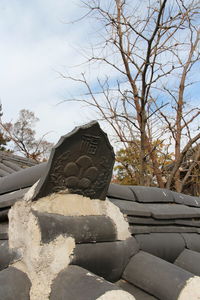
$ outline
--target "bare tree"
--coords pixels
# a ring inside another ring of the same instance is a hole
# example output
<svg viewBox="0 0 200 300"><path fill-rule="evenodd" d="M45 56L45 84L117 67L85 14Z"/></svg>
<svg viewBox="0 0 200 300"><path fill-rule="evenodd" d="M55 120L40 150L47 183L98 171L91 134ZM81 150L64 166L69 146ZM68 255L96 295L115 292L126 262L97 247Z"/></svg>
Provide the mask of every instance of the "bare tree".
<svg viewBox="0 0 200 300"><path fill-rule="evenodd" d="M142 1L116 0L105 1L97 0L90 0L85 2L91 16L98 24L98 31L100 35L100 41L93 46L90 54L86 53L90 64L97 63L100 69L106 67L107 74L112 74L99 77L92 82L86 73L82 73L80 78L61 74L65 77L83 85L85 89L83 95L77 95L67 100L83 102L95 108L100 115L100 119L105 120L112 128L120 142L127 148L139 138L140 142L139 148L140 158L140 185L148 184L147 175L148 164L151 162L159 187L164 187L166 182L162 169L157 158L155 146L156 142L168 138L173 138L175 147L175 164L172 172L167 179L167 187L171 188L174 176L177 190L180 179L178 171L182 161L187 152L200 136L192 134L192 125L199 116L199 110L195 108L186 109L186 91L194 81L189 76L199 60L199 12L200 5L198 0L177 0L173 1L167 0L146 0ZM171 117L175 120L172 125Z"/></svg>
<svg viewBox="0 0 200 300"><path fill-rule="evenodd" d="M33 159L37 161L42 161L47 159L53 144L45 140L45 135L38 139L35 138L36 133L34 129L35 125L39 120L34 113L28 110L23 109L19 112L19 116L16 122L12 123L3 123L1 120L0 124L1 128L5 135L9 140L13 142L14 146L13 148L14 152L18 152L24 155L25 157Z"/></svg>

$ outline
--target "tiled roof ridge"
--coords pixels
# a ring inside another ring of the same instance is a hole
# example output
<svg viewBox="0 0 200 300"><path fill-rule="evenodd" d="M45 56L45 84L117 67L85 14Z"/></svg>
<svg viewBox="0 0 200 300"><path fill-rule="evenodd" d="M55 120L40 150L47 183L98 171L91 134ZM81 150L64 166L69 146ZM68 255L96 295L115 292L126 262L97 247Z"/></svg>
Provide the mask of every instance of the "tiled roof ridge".
<svg viewBox="0 0 200 300"><path fill-rule="evenodd" d="M33 166L39 163L34 160L30 158L19 156L10 152L2 151L0 151L0 161L4 160L5 159L17 163L25 163L26 165Z"/></svg>

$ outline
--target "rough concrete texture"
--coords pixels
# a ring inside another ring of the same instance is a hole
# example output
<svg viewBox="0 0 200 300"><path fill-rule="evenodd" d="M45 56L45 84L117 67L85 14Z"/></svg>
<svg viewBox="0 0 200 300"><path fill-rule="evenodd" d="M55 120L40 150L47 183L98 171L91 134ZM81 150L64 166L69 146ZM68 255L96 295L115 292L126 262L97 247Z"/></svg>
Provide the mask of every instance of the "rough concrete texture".
<svg viewBox="0 0 200 300"><path fill-rule="evenodd" d="M128 227L128 223L118 208L108 200L104 201L98 200L94 200L78 195L67 194L67 191L55 194L42 198L35 202L30 201L36 187L37 183L28 191L23 200L16 203L11 209L9 213L9 246L12 250L17 248L22 258L22 260L12 265L26 273L31 281L32 285L30 295L30 300L49 299L49 295L51 291L51 284L59 272L68 266L70 262L70 257L73 253L75 246L75 242L74 238L60 235L45 245L42 241L41 231L37 216L32 211L58 214L64 216L104 216L109 217L114 223L117 233L116 239L121 240L125 240L131 236ZM105 295L106 299L109 295Z"/></svg>
<svg viewBox="0 0 200 300"><path fill-rule="evenodd" d="M39 179L35 184L34 183L26 193L24 196L24 200L27 201L33 200L32 199L35 193L36 188L39 183Z"/></svg>
<svg viewBox="0 0 200 300"><path fill-rule="evenodd" d="M181 291L179 295L178 300L199 300L200 298L200 277L195 276L191 278L186 282L186 283L184 287Z"/></svg>
<svg viewBox="0 0 200 300"><path fill-rule="evenodd" d="M47 244L43 244L41 240L41 233L36 218L31 211L31 207L32 203L23 200L16 203L12 208L9 213L10 224L9 229L9 246L12 248L17 248L21 252L22 258L21 262L12 265L16 267L16 268L25 272L31 281L32 285L30 293L30 300L42 299L45 300L49 299L50 287L53 280L61 270L67 267L70 261L70 256L72 253L75 246L74 238L59 236L51 242Z"/></svg>
<svg viewBox="0 0 200 300"><path fill-rule="evenodd" d="M104 201L96 199L91 200L91 199L80 195L61 193L57 193L46 197L44 197L35 202L32 203L32 208L37 211L49 213L53 213L62 215L67 216L88 216L92 215L94 216L103 215L107 216L111 218L115 224L117 231L117 240L125 240L131 236L128 223L125 219L123 215L120 211L119 208L112 203L107 199Z"/></svg>

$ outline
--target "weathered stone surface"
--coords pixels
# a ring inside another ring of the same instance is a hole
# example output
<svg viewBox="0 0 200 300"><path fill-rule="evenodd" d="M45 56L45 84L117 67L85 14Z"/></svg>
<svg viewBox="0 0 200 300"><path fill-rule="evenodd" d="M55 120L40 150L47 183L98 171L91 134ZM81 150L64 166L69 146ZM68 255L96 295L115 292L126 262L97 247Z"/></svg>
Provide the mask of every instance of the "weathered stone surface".
<svg viewBox="0 0 200 300"><path fill-rule="evenodd" d="M111 179L114 162L114 153L106 134L101 129L97 122L92 122L84 126L76 128L70 133L62 137L57 144L52 150L47 166L46 173L40 180L35 192L34 200L52 193L67 189L72 193L79 194L95 199L105 199L108 187Z"/></svg>
<svg viewBox="0 0 200 300"><path fill-rule="evenodd" d="M72 262L72 264L78 265L92 272L97 275L102 277L109 281L114 282L120 279L123 272L131 256L135 255L139 250L139 248L136 240L132 237L125 241L120 241L103 243L99 243L93 244L94 243L76 245L74 252L74 256Z"/></svg>
<svg viewBox="0 0 200 300"><path fill-rule="evenodd" d="M134 296L136 300L154 300L158 299L151 295L138 288L132 284L131 284L124 280L121 280L115 283L124 290L128 292Z"/></svg>
<svg viewBox="0 0 200 300"><path fill-rule="evenodd" d="M31 284L29 279L26 274L21 271L17 270L16 268L10 267L0 272L0 299L5 300L30 300L29 293L31 287Z"/></svg>
<svg viewBox="0 0 200 300"><path fill-rule="evenodd" d="M117 286L89 272L89 271L77 266L69 266L68 268L59 273L59 274L52 284L52 290L50 296L50 300L56 300L60 299L75 300L81 299L82 300L91 300L100 299L101 296L106 294L106 292L120 292L121 289ZM113 294L113 298L109 297L101 298L104 299L128 300L135 299L128 294L129 293L122 292L120 296L125 295L122 297L118 297Z"/></svg>
<svg viewBox="0 0 200 300"><path fill-rule="evenodd" d="M193 250L184 249L184 251L179 255L174 263L176 265L198 276L200 276L200 254L199 252L191 251Z"/></svg>
<svg viewBox="0 0 200 300"><path fill-rule="evenodd" d="M166 203L174 202L174 200L172 194L170 190L153 187L139 186L130 186L131 189L135 195L138 202L151 203Z"/></svg>
<svg viewBox="0 0 200 300"><path fill-rule="evenodd" d="M173 263L175 260L179 255L185 248L185 243L183 238L181 234L173 233L167 233L163 234L159 233L154 233L150 234L139 234L135 236L136 239L140 247L140 249L151 254Z"/></svg>
<svg viewBox="0 0 200 300"><path fill-rule="evenodd" d="M56 214L41 213L34 211L34 215L38 218L38 221L40 228L43 242L46 243L53 240L57 236L61 234L73 237L77 243L99 242L102 241L113 241L117 239L117 235L116 228L113 222L109 217L103 216L64 216Z"/></svg>
<svg viewBox="0 0 200 300"><path fill-rule="evenodd" d="M19 259L19 255L15 251L11 250L9 250L8 241L6 240L1 240L0 243L0 271L8 267L8 265L14 261Z"/></svg>
<svg viewBox="0 0 200 300"><path fill-rule="evenodd" d="M178 267L157 257L142 251L141 251L132 257L125 270L122 277L129 282L135 285L151 294L156 297L163 300L177 300L179 295L183 289L185 285L188 280L193 278L195 276L193 274Z"/></svg>

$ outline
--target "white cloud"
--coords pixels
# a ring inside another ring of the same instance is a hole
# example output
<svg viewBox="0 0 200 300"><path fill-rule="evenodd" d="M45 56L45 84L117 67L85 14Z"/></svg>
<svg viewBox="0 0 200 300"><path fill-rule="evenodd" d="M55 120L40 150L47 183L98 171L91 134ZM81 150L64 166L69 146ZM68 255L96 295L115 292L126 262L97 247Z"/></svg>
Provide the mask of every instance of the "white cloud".
<svg viewBox="0 0 200 300"><path fill-rule="evenodd" d="M81 1L70 1L66 0L54 1L55 0L20 1L14 0L10 1L2 0L0 4L0 34L1 38L0 43L0 98L2 99L4 116L2 120L9 121L16 118L19 110L25 108L34 111L41 120L38 130L43 133L48 131L63 132L63 127L65 127L66 132L83 118L80 113L76 111L76 106L71 103L67 108L65 104L56 106L54 105L64 99L67 91L73 87L72 83L62 80L56 71L70 65L74 65L80 62L80 57L71 46L77 38L80 43L85 41L82 32L87 25L83 25L81 29L78 25L73 26L73 32L71 26L63 23L67 22L80 15L77 4Z"/></svg>

